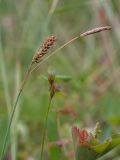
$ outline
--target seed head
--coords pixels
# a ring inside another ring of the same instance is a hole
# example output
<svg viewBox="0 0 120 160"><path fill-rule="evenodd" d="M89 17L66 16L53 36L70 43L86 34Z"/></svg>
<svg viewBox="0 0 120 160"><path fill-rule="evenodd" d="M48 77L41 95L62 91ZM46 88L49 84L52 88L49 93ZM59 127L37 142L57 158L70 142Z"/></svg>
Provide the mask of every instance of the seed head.
<svg viewBox="0 0 120 160"><path fill-rule="evenodd" d="M59 85L55 82L55 75L54 74L50 74L48 77L49 86L50 94L50 98L52 99L54 97L55 93L59 92L61 89Z"/></svg>
<svg viewBox="0 0 120 160"><path fill-rule="evenodd" d="M96 33L107 30L111 30L113 28L110 26L103 26L105 27L100 27L92 29L81 34L80 33L80 37L82 37L92 34Z"/></svg>
<svg viewBox="0 0 120 160"><path fill-rule="evenodd" d="M53 74L51 74L48 76L48 80L50 84L51 87L55 81L55 75Z"/></svg>
<svg viewBox="0 0 120 160"><path fill-rule="evenodd" d="M51 45L52 47L57 40L57 37L52 35L53 36L49 36L48 39L47 37L43 44L35 54L33 58L32 63L39 63L42 59L42 58L47 52L51 47Z"/></svg>

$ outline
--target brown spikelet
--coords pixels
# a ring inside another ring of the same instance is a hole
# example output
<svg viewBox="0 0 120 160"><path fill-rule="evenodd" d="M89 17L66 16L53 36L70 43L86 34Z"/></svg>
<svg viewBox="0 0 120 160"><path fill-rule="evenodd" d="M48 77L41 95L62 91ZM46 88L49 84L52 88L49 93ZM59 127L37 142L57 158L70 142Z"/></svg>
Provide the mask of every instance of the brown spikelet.
<svg viewBox="0 0 120 160"><path fill-rule="evenodd" d="M54 97L55 93L59 92L61 89L59 85L55 82L55 75L54 74L50 74L48 77L49 84L50 96L51 99Z"/></svg>
<svg viewBox="0 0 120 160"><path fill-rule="evenodd" d="M105 27L100 27L92 29L88 31L81 34L80 33L80 37L82 37L96 33L107 30L111 30L113 28L110 26L103 26Z"/></svg>
<svg viewBox="0 0 120 160"><path fill-rule="evenodd" d="M35 54L32 60L32 64L34 63L38 63L43 59L41 59L47 52L51 47L52 45L53 47L53 44L57 41L57 37L52 35L52 36L47 37L43 44Z"/></svg>

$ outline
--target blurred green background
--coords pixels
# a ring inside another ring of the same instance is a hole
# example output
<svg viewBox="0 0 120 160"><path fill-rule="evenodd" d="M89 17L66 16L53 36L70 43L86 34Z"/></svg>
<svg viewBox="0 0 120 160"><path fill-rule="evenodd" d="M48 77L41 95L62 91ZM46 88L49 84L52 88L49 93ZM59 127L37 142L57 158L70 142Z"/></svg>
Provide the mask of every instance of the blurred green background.
<svg viewBox="0 0 120 160"><path fill-rule="evenodd" d="M71 144L61 147L54 145L47 145L52 142L62 139L71 139L71 127L76 124L83 128L90 128L95 126L96 122L100 122L104 134L101 140L108 136L113 132L120 131L120 85L119 81L120 77L120 62L119 58L120 46L120 0L0 0L0 153L2 148L8 122L12 107L19 89L20 83L29 64L36 50L42 43L46 37L53 34L58 36L58 40L56 44L52 49L53 50L66 42L75 36L87 30L100 26L108 25L112 26L112 31L108 31L82 38L76 41L50 58L44 63L40 67L39 69L32 73L23 92L18 105L11 130L11 135L12 143L8 143L8 149L6 152L6 160L39 160L40 155L42 134L46 109L47 111L49 92L49 83L43 76L48 76L48 71L54 70L59 75L71 76L71 79L68 83L60 82L62 86L63 91L55 96L52 102L52 106L49 117L44 160L61 160L73 160L72 151L73 149ZM99 160L120 160L120 147L118 147ZM65 108L69 108L78 113L74 115L62 114L59 115L55 112Z"/></svg>

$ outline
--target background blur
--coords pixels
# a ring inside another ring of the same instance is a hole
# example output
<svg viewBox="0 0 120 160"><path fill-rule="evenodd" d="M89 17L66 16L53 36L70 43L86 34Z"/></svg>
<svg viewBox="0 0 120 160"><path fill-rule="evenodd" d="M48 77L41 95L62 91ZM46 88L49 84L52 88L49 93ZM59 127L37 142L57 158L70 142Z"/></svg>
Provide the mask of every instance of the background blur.
<svg viewBox="0 0 120 160"><path fill-rule="evenodd" d="M10 159L15 160L39 160L40 154L40 150L45 114L48 105L49 87L48 81L43 77L48 76L48 71L54 70L57 74L62 75L69 76L72 78L68 83L60 82L62 86L63 90L61 94L57 94L54 98L51 111L49 115L47 138L45 150L45 160L60 160L61 158L64 160L73 160L72 153L72 144L67 145L62 148L56 145L52 142L62 139L71 139L71 128L73 124L77 124L83 128L90 128L95 126L96 122L100 122L104 133L101 139L103 139L112 133L120 130L120 85L119 81L120 77L120 62L119 58L120 46L120 0L47 0L0 0L0 152L3 145L3 139L5 135L8 121L11 111L11 107L14 102L19 89L19 86L28 65L37 49L47 36L54 34L58 36L58 41L52 50L53 50L66 42L78 34L95 27L108 25L112 26L112 31L108 31L92 35L76 41L50 58L44 63L40 67L37 71L33 72L29 79L21 97L19 103L13 122L13 126L11 131L12 135L12 145L8 145L9 149L6 154L7 156L6 160ZM99 160L120 160L120 147L118 147ZM57 114L56 111L66 108L72 110L70 114ZM9 157L11 153L12 158Z"/></svg>

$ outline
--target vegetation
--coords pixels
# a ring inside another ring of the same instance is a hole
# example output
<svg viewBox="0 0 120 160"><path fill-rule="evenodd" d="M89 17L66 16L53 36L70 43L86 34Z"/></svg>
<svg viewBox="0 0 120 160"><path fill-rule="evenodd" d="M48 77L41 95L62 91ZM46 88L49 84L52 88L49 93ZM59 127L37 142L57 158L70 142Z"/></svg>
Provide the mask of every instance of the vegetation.
<svg viewBox="0 0 120 160"><path fill-rule="evenodd" d="M120 12L119 8L120 0L98 0L100 1L89 0L81 1L77 0L73 1L45 0L26 0L16 1L0 0L0 65L0 79L1 83L0 90L0 155L1 159L21 160L25 159L33 159L37 160L42 159L63 160L76 158L76 160L89 159L109 160L108 159L116 160L120 158L120 148L118 147L108 153L113 148L120 144L119 123L120 125L119 92L120 92L119 85L119 43L120 39L119 30L120 25L119 20L119 16ZM102 129L101 135L98 124L94 130L94 125L99 122ZM111 27L96 28L100 26L112 26L112 30L107 32ZM97 34L93 33L100 31L105 31ZM27 71L26 70L29 63L31 63ZM94 34L85 37L90 33ZM45 37L48 37L45 42ZM25 82L27 83L24 89ZM102 140L107 139L106 142ZM90 30L90 32L85 31ZM26 73L24 78L25 71Z"/></svg>

